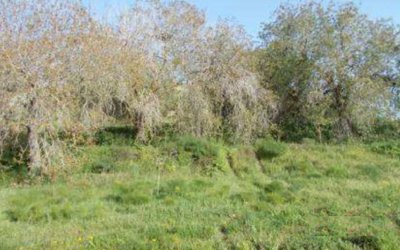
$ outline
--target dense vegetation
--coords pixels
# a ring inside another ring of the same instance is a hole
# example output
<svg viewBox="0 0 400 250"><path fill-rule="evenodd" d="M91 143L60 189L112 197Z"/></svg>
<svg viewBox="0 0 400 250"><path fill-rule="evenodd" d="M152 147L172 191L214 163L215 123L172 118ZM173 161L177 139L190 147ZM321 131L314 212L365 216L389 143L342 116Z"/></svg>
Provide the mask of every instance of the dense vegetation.
<svg viewBox="0 0 400 250"><path fill-rule="evenodd" d="M355 4L325 4L309 1L295 5L286 4L277 9L271 22L264 23L260 32L261 46L255 46L242 27L226 20L210 25L204 12L184 1L139 0L112 22L98 21L79 0L0 0L0 249L283 249L397 249L400 242L400 169L400 29L389 20L373 20L359 11Z"/></svg>
<svg viewBox="0 0 400 250"><path fill-rule="evenodd" d="M397 134L399 130L398 116L399 112L399 29L387 20L374 21L362 14L354 4L324 5L312 2L296 5L282 5L275 13L274 20L264 24L260 34L263 45L256 48L244 30L239 26L223 20L211 26L207 22L205 13L185 1L138 1L131 9L120 14L117 22L98 22L80 2L51 0L20 1L2 0L0 4L0 148L2 153L10 149L15 152L19 161L27 161L31 173L45 175L56 165L64 164L67 148L82 142L81 138L108 127L125 125L132 128L132 136L138 142L145 143L158 138L183 135L221 139L230 143L251 143L260 138L271 136L290 141L301 141L304 137L321 141L342 141L351 138L364 139L380 133L379 126L385 126L385 132Z"/></svg>

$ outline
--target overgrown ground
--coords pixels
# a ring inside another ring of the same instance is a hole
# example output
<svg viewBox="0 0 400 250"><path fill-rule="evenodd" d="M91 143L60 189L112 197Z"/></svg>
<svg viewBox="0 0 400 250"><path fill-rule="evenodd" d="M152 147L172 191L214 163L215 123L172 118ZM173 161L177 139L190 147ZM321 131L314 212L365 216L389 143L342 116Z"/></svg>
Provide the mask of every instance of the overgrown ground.
<svg viewBox="0 0 400 250"><path fill-rule="evenodd" d="M369 145L322 145L309 141L299 144L284 145L265 142L257 146L229 146L214 142L183 138L146 146L138 146L123 140L79 148L77 166L53 182L37 184L26 184L4 172L0 192L0 249L214 249L398 249L400 242L400 147L398 142Z"/></svg>

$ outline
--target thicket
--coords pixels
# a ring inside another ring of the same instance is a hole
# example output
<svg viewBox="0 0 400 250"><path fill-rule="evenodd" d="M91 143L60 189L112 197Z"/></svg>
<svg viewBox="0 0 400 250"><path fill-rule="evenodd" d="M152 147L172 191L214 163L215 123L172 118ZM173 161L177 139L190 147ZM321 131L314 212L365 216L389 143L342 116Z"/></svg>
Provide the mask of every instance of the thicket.
<svg viewBox="0 0 400 250"><path fill-rule="evenodd" d="M242 27L223 19L213 26L208 23L204 12L184 1L163 2L155 0L139 1L130 9L119 14L118 22L98 22L80 1L41 0L27 1L0 0L0 152L3 156L0 164L7 165L10 159L26 167L33 175L50 173L53 165L61 166L72 159L63 153L75 145L95 143L105 144L113 142L107 136L115 128L120 131L122 144L126 138L134 138L136 142L147 143L165 138L187 135L198 138L212 138L232 143L252 143L258 139L272 136L278 139L298 141L308 137L319 141L344 140L349 138L398 137L399 61L399 28L386 20L373 21L359 11L354 4L324 6L313 2L296 5L284 5L277 10L273 21L264 25L260 35L263 45L256 48ZM201 139L185 139L179 144L198 161L223 154L217 144ZM258 146L257 154L262 158L281 154L285 148L274 141L265 141ZM92 171L102 171L108 167L100 164ZM119 130L120 125L127 129Z"/></svg>

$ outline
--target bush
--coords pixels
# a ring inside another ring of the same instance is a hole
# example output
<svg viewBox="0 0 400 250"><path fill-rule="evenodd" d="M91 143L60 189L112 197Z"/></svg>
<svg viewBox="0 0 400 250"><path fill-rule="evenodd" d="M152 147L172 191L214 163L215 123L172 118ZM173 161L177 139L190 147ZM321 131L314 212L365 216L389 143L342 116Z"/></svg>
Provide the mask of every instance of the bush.
<svg viewBox="0 0 400 250"><path fill-rule="evenodd" d="M287 149L287 146L283 143L278 142L272 139L268 138L257 142L256 145L256 154L258 159L272 159L281 155L285 153Z"/></svg>
<svg viewBox="0 0 400 250"><path fill-rule="evenodd" d="M377 140L388 139L397 138L400 133L400 122L399 120L395 120L377 119L373 125L372 130L369 134L365 135L366 139L370 141Z"/></svg>
<svg viewBox="0 0 400 250"><path fill-rule="evenodd" d="M123 126L119 127L108 127L101 130L96 133L94 137L97 144L102 145L134 145L137 132L134 128L125 126L126 127Z"/></svg>

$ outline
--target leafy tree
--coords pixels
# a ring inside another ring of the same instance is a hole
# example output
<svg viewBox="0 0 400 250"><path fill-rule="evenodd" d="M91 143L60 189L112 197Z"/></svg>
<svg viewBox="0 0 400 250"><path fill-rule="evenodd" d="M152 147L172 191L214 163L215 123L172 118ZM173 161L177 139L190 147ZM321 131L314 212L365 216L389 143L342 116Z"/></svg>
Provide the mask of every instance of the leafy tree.
<svg viewBox="0 0 400 250"><path fill-rule="evenodd" d="M339 138L360 134L363 128L380 114L387 112L389 107L388 103L390 91L386 77L396 74L394 64L398 51L396 47L398 43L398 33L395 27L389 22L384 20L374 21L359 12L358 8L353 4L336 5L330 4L326 9L321 3L310 2L298 5L282 5L276 12L274 21L265 25L260 35L266 45L260 57L259 67L264 83L269 85L279 97L279 114L276 121L280 124L290 124L289 128L282 125L287 131L307 128L309 126L318 132L323 127L334 128L335 135ZM301 137L308 134L302 132Z"/></svg>

